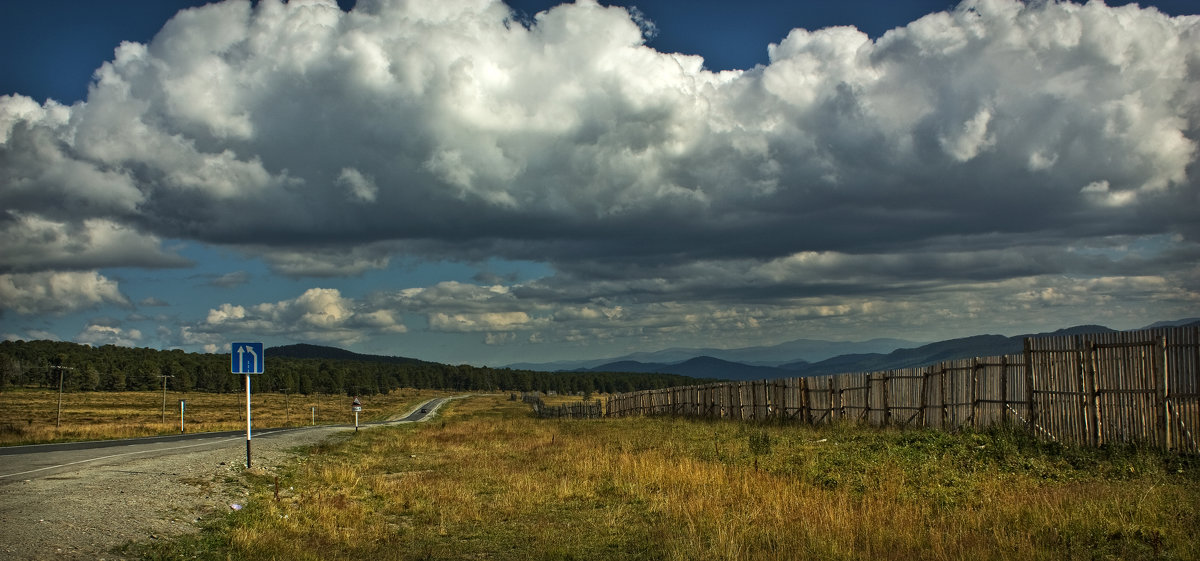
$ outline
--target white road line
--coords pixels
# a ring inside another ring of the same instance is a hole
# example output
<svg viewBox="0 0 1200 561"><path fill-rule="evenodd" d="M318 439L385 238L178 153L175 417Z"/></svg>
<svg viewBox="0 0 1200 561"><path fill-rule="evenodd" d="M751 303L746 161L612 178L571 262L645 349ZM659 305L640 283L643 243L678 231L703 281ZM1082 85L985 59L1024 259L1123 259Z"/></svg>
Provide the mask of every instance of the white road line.
<svg viewBox="0 0 1200 561"><path fill-rule="evenodd" d="M146 450L142 450L109 455L72 462L39 468L32 470L7 474L0 474L0 478L5 478L34 473L47 470L59 468L106 459L149 452L177 450L187 448L217 444L242 439L239 437L232 437L227 439L180 446L169 448L157 448Z"/></svg>

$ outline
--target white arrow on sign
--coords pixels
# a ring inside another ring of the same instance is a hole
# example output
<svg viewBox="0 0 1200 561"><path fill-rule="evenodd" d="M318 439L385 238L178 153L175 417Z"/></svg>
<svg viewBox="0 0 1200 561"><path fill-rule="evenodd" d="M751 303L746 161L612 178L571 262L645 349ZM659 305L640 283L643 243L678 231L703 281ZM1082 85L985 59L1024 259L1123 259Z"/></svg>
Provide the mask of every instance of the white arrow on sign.
<svg viewBox="0 0 1200 561"><path fill-rule="evenodd" d="M254 373L258 371L257 365L258 357L252 347L241 346L238 349L239 364L243 372L247 372ZM248 371L245 367L244 357L243 352L248 352L252 357L253 361L249 370Z"/></svg>

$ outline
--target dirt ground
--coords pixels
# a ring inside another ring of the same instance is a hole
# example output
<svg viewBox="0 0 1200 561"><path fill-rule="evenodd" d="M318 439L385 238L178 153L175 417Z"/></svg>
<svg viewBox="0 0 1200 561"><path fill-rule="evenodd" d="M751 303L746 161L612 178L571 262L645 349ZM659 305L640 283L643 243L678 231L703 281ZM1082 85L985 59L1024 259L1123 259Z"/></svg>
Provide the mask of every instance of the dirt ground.
<svg viewBox="0 0 1200 561"><path fill-rule="evenodd" d="M245 449L241 441L219 449L131 460L119 465L82 467L78 470L40 478L0 484L0 560L110 560L123 558L109 551L130 540L143 541L197 531L200 518L208 514L227 511L244 501L247 493L238 476L245 471ZM347 429L328 428L279 434L254 440L253 471L270 474L293 455L288 451L300 445L312 444Z"/></svg>

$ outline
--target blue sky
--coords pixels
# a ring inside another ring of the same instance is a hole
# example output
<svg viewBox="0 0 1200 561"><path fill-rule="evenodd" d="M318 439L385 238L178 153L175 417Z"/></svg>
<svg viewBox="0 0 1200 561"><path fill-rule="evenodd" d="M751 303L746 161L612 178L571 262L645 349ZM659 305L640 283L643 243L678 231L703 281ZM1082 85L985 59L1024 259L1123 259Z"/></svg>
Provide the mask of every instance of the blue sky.
<svg viewBox="0 0 1200 561"><path fill-rule="evenodd" d="M230 341L305 342L454 363L500 364L603 357L682 346L746 347L803 338L855 340L883 337L929 340L980 333L1015 334L1093 322L1123 329L1200 314L1200 184L1197 177L1200 85L1188 69L1200 64L1200 18L1193 2L1087 4L973 0L960 4L926 1L608 3L492 2L228 2L125 0L109 2L0 2L0 47L12 54L0 62L0 334L9 339L52 338L90 343L226 351Z"/></svg>

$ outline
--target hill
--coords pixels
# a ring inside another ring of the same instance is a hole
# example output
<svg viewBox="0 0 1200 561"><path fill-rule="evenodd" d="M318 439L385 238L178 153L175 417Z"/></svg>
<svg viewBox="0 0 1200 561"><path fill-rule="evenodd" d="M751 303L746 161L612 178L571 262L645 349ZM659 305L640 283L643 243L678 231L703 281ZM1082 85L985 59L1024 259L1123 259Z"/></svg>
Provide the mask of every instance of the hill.
<svg viewBox="0 0 1200 561"><path fill-rule="evenodd" d="M728 361L706 356L692 358L675 364L659 363L646 363L635 361L620 361L602 365L589 369L580 370L587 372L641 372L671 374L703 379L738 380L755 380L791 376L795 375L774 367L758 366Z"/></svg>
<svg viewBox="0 0 1200 561"><path fill-rule="evenodd" d="M295 344L268 348L265 352L274 357L282 357L302 359L313 359L344 360L366 362L374 362L392 364L433 364L428 362L413 358L393 356L362 354L335 347L307 344Z"/></svg>

